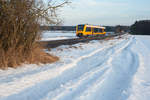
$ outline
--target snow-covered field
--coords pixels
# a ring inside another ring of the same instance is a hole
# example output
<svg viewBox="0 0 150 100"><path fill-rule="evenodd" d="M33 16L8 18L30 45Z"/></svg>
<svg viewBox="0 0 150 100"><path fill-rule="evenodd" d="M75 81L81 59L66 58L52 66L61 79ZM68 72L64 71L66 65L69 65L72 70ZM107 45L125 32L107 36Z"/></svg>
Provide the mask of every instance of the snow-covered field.
<svg viewBox="0 0 150 100"><path fill-rule="evenodd" d="M25 65L21 68L13 69L9 68L8 70L0 70L0 100L150 100L150 60L149 62L150 55L150 36L135 36L125 35L120 38L116 38L112 40L104 41L105 40L96 41L92 41L88 43L81 43L70 46L62 46L55 48L50 51L45 51L60 57L60 61L52 64L40 65Z"/></svg>
<svg viewBox="0 0 150 100"><path fill-rule="evenodd" d="M41 41L45 41L58 40L66 39L77 38L76 35L77 34L73 31L67 31L69 32L63 31L65 32L61 31L45 31L42 33L42 37Z"/></svg>
<svg viewBox="0 0 150 100"><path fill-rule="evenodd" d="M42 41L47 41L60 40L67 39L78 38L76 35L75 31L44 31L42 34L41 42ZM112 35L116 34L113 32L108 32L107 31L106 36L113 34Z"/></svg>

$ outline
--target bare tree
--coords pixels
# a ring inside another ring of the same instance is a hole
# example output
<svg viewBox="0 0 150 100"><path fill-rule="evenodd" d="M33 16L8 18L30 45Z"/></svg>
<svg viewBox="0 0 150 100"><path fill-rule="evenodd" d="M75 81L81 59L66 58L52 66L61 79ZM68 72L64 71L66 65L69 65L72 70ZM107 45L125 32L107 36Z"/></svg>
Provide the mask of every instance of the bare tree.
<svg viewBox="0 0 150 100"><path fill-rule="evenodd" d="M43 0L0 0L0 54L2 55L0 58L0 65L4 67L13 67L25 62L31 62L31 64L33 60L35 55L35 48L39 48L38 47L36 44L36 40L39 39L40 35L40 29L39 27L41 22L45 22L48 24L58 24L60 21L58 17L57 16L57 10L61 7L68 3L68 0L60 1L62 2L57 2L54 0L50 0L46 3L43 2Z"/></svg>

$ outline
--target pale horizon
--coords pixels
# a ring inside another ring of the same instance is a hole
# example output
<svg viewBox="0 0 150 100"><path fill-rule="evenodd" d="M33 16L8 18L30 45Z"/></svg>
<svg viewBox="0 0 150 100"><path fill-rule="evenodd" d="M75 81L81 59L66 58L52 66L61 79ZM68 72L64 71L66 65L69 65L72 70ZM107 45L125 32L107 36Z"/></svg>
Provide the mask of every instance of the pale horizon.
<svg viewBox="0 0 150 100"><path fill-rule="evenodd" d="M148 0L126 0L100 0L72 0L72 3L65 7L61 9L61 10L59 13L60 18L63 20L63 24L64 26L68 26L82 24L89 24L107 26L125 25L127 26L132 25L135 21L142 20L146 20L150 19L150 5L149 7L150 1Z"/></svg>

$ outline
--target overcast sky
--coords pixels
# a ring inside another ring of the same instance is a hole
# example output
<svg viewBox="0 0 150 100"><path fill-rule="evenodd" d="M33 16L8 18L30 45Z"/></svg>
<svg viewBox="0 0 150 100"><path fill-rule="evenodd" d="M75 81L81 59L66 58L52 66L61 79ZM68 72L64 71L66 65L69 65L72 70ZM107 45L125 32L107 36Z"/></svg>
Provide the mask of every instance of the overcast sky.
<svg viewBox="0 0 150 100"><path fill-rule="evenodd" d="M89 23L87 24L102 25L129 25L133 24L136 20L149 19L150 19L150 0L72 0L72 3L68 6L61 9L60 15L62 18L64 22L64 25L71 25L84 24Z"/></svg>

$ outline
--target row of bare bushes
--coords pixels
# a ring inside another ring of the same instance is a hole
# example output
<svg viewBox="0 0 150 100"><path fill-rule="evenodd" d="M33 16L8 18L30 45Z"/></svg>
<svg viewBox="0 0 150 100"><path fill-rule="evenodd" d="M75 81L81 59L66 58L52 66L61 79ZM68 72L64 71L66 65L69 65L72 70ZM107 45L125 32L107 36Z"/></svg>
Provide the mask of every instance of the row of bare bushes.
<svg viewBox="0 0 150 100"><path fill-rule="evenodd" d="M42 0L0 0L0 68L15 67L23 63L45 63L52 62L56 60L58 60L58 58L45 53L42 50L36 42L40 39L41 33L39 27L41 22L47 22L50 24L57 24L59 21L56 15L56 10L60 7L67 3L69 1L63 1L62 3L58 4L59 3L54 3L50 0L50 2L45 5Z"/></svg>

